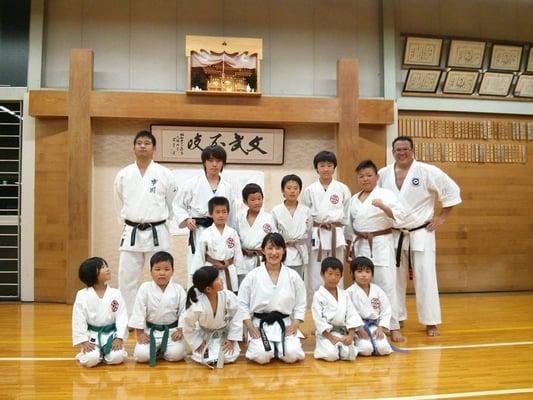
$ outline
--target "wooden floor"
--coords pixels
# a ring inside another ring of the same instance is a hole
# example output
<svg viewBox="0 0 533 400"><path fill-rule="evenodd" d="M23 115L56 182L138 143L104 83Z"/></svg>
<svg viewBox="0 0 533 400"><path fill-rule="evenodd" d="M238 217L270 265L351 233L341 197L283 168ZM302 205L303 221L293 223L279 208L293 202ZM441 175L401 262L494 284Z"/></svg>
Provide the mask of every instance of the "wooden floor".
<svg viewBox="0 0 533 400"><path fill-rule="evenodd" d="M92 369L81 368L74 360L75 349L71 347L70 306L54 304L14 304L0 303L0 317L2 332L0 339L0 399L87 399L110 398L133 399L157 398L224 399L228 398L253 399L289 398L328 399L403 398L426 399L470 398L505 399L533 399L533 292L513 294L442 295L444 324L441 328L442 337L426 338L422 327L415 322L414 299L409 297L410 319L403 330L409 340L402 346L411 350L407 353L396 353L386 357L357 358L355 362L329 362L315 360L312 355L314 340L310 315L303 328L308 337L303 344L308 356L305 361L292 365L275 362L266 366L257 365L242 358L221 370L211 370L188 361L177 363L159 362L155 369L131 361L119 366L102 365ZM131 336L127 343L127 349L131 356L135 340Z"/></svg>

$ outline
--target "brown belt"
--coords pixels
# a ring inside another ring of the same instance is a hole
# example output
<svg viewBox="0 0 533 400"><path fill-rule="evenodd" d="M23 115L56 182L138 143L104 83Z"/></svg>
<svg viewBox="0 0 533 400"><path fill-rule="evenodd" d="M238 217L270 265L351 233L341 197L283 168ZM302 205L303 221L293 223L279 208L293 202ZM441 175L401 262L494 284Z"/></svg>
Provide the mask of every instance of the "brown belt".
<svg viewBox="0 0 533 400"><path fill-rule="evenodd" d="M286 240L286 246L289 247L293 247L296 249L302 260L303 263L305 259L304 256L303 246L305 246L307 242L307 239L294 239L290 240Z"/></svg>
<svg viewBox="0 0 533 400"><path fill-rule="evenodd" d="M353 260L356 256L356 249L355 245L358 240L367 240L369 244L370 252L370 257L373 258L373 238L377 236L392 234L392 228L391 228L370 232L359 232L355 230L353 231L356 236L352 244L352 249L351 254Z"/></svg>
<svg viewBox="0 0 533 400"><path fill-rule="evenodd" d="M318 229L317 233L318 237L319 245L317 259L319 263L322 259L322 247L320 234L320 230L323 229L330 230L332 234L331 245L332 257L336 257L336 228L344 226L340 222L330 223L320 223L314 222L312 227L317 227Z"/></svg>
<svg viewBox="0 0 533 400"><path fill-rule="evenodd" d="M263 254L262 250L261 249L243 248L242 251L243 255L247 257L256 257L256 266L259 266L261 263L261 257Z"/></svg>
<svg viewBox="0 0 533 400"><path fill-rule="evenodd" d="M214 258L207 254L205 256L206 261L210 263L218 269L224 271L225 275L226 283L228 290L233 291L229 272L228 267L233 264L234 259L232 258L226 260L222 260L214 259Z"/></svg>

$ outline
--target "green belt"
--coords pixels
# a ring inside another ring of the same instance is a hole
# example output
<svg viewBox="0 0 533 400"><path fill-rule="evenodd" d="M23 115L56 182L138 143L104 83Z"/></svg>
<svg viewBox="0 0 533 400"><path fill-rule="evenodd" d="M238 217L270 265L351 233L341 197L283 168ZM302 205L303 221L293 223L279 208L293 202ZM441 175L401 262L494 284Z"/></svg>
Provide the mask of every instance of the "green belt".
<svg viewBox="0 0 533 400"><path fill-rule="evenodd" d="M337 326L333 325L331 330L332 332L336 332L344 336L348 335L348 329L344 326ZM352 360L351 361L355 360L356 356L355 351L355 343L354 345L355 338L351 345L347 346L349 351L348 358L348 360ZM339 349L339 360L340 358L340 347Z"/></svg>
<svg viewBox="0 0 533 400"><path fill-rule="evenodd" d="M224 362L224 353L223 344L226 339L228 335L229 326L227 322L225 327L218 329L209 329L202 327L201 329L203 334L202 337L206 344L204 354L204 358L209 358L209 346L211 342L215 339L220 339L219 354L218 352L216 367L219 368L223 368Z"/></svg>
<svg viewBox="0 0 533 400"><path fill-rule="evenodd" d="M111 350L114 337L111 334L108 338L104 346L102 346L101 335L105 333L111 333L116 331L116 323L111 324L99 327L88 324L88 329L97 333L98 343L101 352L105 355L109 354Z"/></svg>
<svg viewBox="0 0 533 400"><path fill-rule="evenodd" d="M178 326L178 319L176 321L170 324L164 325L160 325L151 323L147 321L146 325L150 330L150 356L149 363L152 368L156 365L156 359L158 354L164 355L166 351L169 337L169 330ZM160 348L158 353L156 348L156 341L154 333L156 331L164 331Z"/></svg>

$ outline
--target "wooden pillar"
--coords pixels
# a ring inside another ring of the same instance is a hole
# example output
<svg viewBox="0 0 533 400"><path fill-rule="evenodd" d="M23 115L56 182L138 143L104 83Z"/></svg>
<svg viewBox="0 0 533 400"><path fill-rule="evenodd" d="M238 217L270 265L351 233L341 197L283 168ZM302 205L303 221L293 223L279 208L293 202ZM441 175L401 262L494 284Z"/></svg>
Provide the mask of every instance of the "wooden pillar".
<svg viewBox="0 0 533 400"><path fill-rule="evenodd" d="M337 95L339 103L339 120L336 131L336 147L338 163L337 172L338 179L347 185L353 194L356 188L356 179L354 170L359 157L358 140L359 142L359 91L358 68L358 61L354 59L342 59L337 61ZM349 266L345 264L344 271L344 282L346 288L352 281L349 272Z"/></svg>
<svg viewBox="0 0 533 400"><path fill-rule="evenodd" d="M70 66L68 102L68 230L66 277L66 303L72 303L77 289L82 286L78 278L78 269L80 262L89 256L90 252L91 219L92 157L92 130L90 112L90 98L93 87L93 51L88 49L72 49L70 53Z"/></svg>
<svg viewBox="0 0 533 400"><path fill-rule="evenodd" d="M338 179L348 185L352 192L356 189L356 180L354 171L356 163L359 159L358 154L359 124L359 92L358 69L358 61L354 59L342 59L337 61L337 95L339 103L339 120L336 131L336 147L339 164L337 168L337 173Z"/></svg>

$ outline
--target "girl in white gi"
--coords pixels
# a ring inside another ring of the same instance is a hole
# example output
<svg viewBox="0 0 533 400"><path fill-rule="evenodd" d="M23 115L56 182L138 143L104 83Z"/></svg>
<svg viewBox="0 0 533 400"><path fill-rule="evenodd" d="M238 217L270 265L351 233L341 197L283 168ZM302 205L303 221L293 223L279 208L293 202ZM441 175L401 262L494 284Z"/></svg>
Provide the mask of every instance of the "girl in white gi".
<svg viewBox="0 0 533 400"><path fill-rule="evenodd" d="M134 357L137 362L149 362L152 367L156 365L156 359L158 355L169 361L181 361L186 355L182 329L179 323L179 318L185 308L186 294L184 289L178 284L171 281L174 270L174 258L167 252L157 252L151 257L150 262L152 281L143 283L139 289L136 298L133 313L129 323L130 327L136 330L137 341L134 352Z"/></svg>
<svg viewBox="0 0 533 400"><path fill-rule="evenodd" d="M355 330L363 331L363 323L348 295L344 290L338 287L343 271L343 263L336 258L328 257L322 261L321 274L324 284L314 294L311 308L316 330L316 345L314 353L315 358L329 361L344 360L355 360L357 353L354 343Z"/></svg>
<svg viewBox="0 0 533 400"><path fill-rule="evenodd" d="M350 189L344 184L332 178L338 161L334 153L327 151L321 151L314 158L313 164L319 176L318 181L312 184L305 189L302 196L302 203L310 208L313 217L312 248L309 264L308 272L306 276L309 290L313 293L319 288L322 282L320 275L321 261L323 257L331 256L343 260L345 243L344 229L349 223L349 207L351 196Z"/></svg>
<svg viewBox="0 0 533 400"><path fill-rule="evenodd" d="M192 275L195 271L192 267L192 261L197 248L200 235L205 229L211 226L212 222L208 208L208 201L215 196L224 197L228 199L232 213L237 211L236 203L235 188L226 180L220 175L226 163L227 155L225 149L218 145L209 145L202 151L201 158L205 174L187 181L180 189L175 199L173 206L173 211L180 228L187 228L190 232L189 236L187 260L189 280L189 285L192 281ZM234 217L230 214L228 219L229 225L233 227Z"/></svg>
<svg viewBox="0 0 533 400"><path fill-rule="evenodd" d="M81 351L76 355L76 359L85 367L93 367L103 361L108 364L121 364L127 357L127 353L124 348L124 341L127 337L128 318L125 303L119 290L109 287L106 282L111 279L111 273L107 262L99 257L93 257L82 262L79 268L79 278L87 287L78 291L74 302L72 318L72 334L74 346L79 346Z"/></svg>
<svg viewBox="0 0 533 400"><path fill-rule="evenodd" d="M395 249L393 233L393 226L403 223L406 217L405 209L395 194L389 190L377 186L378 178L376 165L370 160L363 160L356 168L356 173L361 191L352 197L350 205L350 225L353 230L353 242L349 249L350 258L354 258L356 255L368 257L372 260L375 266L373 277L373 282L383 289L391 302L392 309L391 326L391 340L395 342L405 341L400 332L400 327L398 319L399 314L397 304L396 281L397 269L395 265Z"/></svg>
<svg viewBox="0 0 533 400"><path fill-rule="evenodd" d="M272 216L268 213L262 210L263 204L263 193L261 187L254 183L249 183L243 188L242 193L243 201L247 208L238 213L237 218L236 229L240 237L243 256L243 263L237 268L238 279L240 284L248 272L260 265L262 253L260 246L265 235L271 232L275 232L274 222Z"/></svg>
<svg viewBox="0 0 533 400"><path fill-rule="evenodd" d="M114 191L115 207L119 216L120 222L123 226L122 236L119 249L120 253L119 263L118 286L125 299L129 317L131 315L142 269L154 252L170 250L170 235L167 225L172 218L172 205L177 189L173 173L167 168L152 161L157 141L151 132L141 131L136 134L134 141L134 150L136 161L119 171L114 182Z"/></svg>
<svg viewBox="0 0 533 400"><path fill-rule="evenodd" d="M286 245L282 236L278 233L270 233L265 236L261 246L263 253L263 264L250 272L243 281L238 295L240 307L243 314L244 324L248 331L248 345L245 357L260 364L265 364L276 358L288 363L292 363L305 358L305 354L302 348L300 340L303 336L299 330L300 323L304 321L306 306L306 292L304 283L297 273L283 264L286 256Z"/></svg>
<svg viewBox="0 0 533 400"><path fill-rule="evenodd" d="M213 220L213 224L202 232L198 241L195 255L193 259L192 270L195 271L206 265L211 265L217 268L220 273L224 288L237 293L238 287L237 269L243 264L243 257L240 243L240 239L236 231L232 228L226 225L230 209L230 204L227 198L217 196L208 201L209 214Z"/></svg>
<svg viewBox="0 0 533 400"><path fill-rule="evenodd" d="M356 346L360 355L369 356L373 354L378 355L389 355L393 351L386 337L385 332L389 330L391 314L391 308L389 300L383 290L375 284L371 283L374 271L374 265L370 259L366 257L357 257L350 262L350 268L354 283L346 290L357 311L363 320L367 334L356 339Z"/></svg>
<svg viewBox="0 0 533 400"><path fill-rule="evenodd" d="M302 180L297 175L291 174L283 177L281 183L281 188L284 199L283 203L279 204L272 209L272 215L276 229L283 236L287 246L287 256L285 261L285 265L293 269L303 278L309 260L308 251L309 253L308 245L313 222L310 209L297 200L299 196L302 188Z"/></svg>
<svg viewBox="0 0 533 400"><path fill-rule="evenodd" d="M233 363L238 357L240 353L239 341L242 340L243 330L242 319L239 312L239 305L237 297L233 292L223 289L223 285L217 269L211 266L205 266L197 270L193 275L193 285L188 291L187 295L186 310L181 319L184 331L185 338L192 350L192 359L198 363L210 365L215 363L219 369L226 363Z"/></svg>

